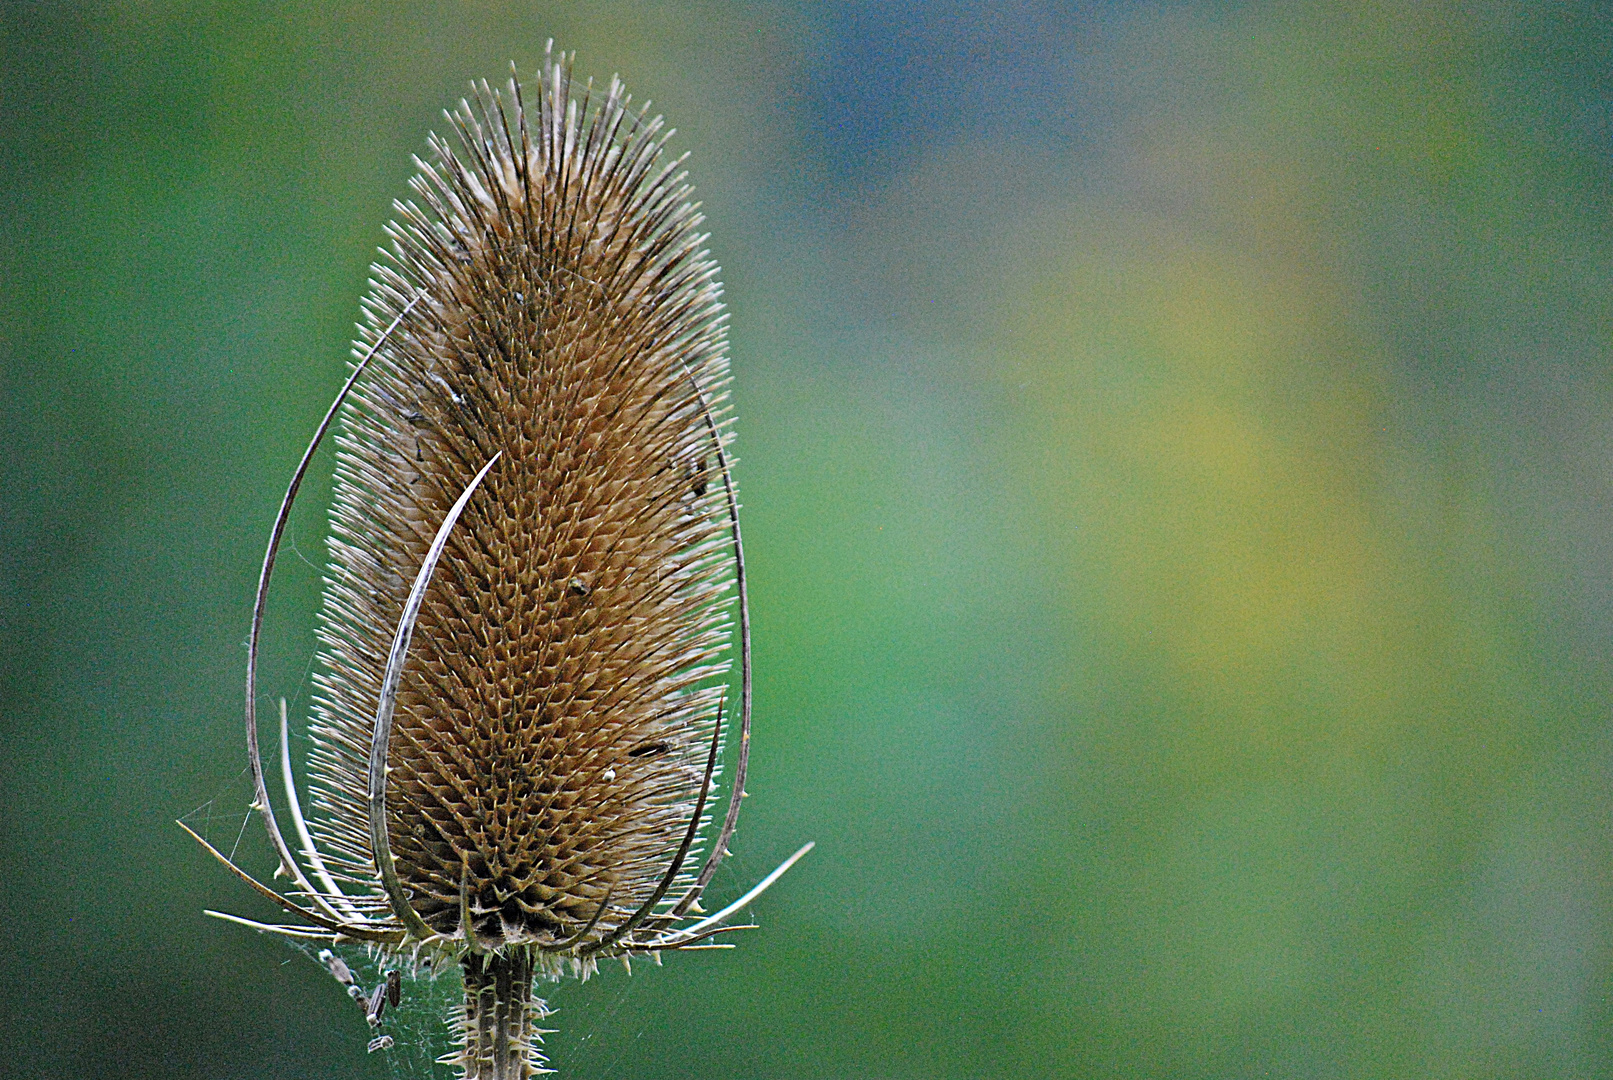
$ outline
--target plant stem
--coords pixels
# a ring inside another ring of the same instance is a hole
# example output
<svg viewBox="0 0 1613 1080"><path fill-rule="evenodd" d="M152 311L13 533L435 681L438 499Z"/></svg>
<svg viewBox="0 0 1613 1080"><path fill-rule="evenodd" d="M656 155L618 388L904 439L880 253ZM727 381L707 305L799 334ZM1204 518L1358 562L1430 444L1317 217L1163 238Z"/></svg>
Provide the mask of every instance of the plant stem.
<svg viewBox="0 0 1613 1080"><path fill-rule="evenodd" d="M468 954L462 962L465 989L464 1044L459 1063L465 1080L527 1080L541 1070L542 1060L536 1045L539 1034L534 1025L535 1014L542 1014L541 1001L535 1009L532 996L533 968L529 953L517 948L508 955Z"/></svg>

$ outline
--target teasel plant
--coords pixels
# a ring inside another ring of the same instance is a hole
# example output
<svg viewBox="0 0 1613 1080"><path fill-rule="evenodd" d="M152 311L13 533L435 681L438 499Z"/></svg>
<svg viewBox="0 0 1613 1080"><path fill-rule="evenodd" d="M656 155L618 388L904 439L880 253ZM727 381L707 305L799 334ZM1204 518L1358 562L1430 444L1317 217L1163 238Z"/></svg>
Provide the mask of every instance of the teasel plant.
<svg viewBox="0 0 1613 1080"><path fill-rule="evenodd" d="M515 1080L545 1071L534 978L587 977L602 960L725 947L730 920L810 849L808 843L732 904L704 916L699 902L727 852L745 789L752 687L746 585L728 428L726 334L720 284L681 163L666 152L663 120L633 107L621 84L573 86L570 59L551 47L533 94L513 76L502 92L483 84L448 117L453 139L432 136L373 275L353 368L292 476L264 557L248 638L245 720L253 801L289 886L282 892L255 879L193 832L234 874L298 921L275 925L215 911L208 914L267 933L319 944L360 943L391 973L366 996L336 952L318 954L376 1021L401 996L399 970L457 964L464 975L454 1051L441 1060L474 1080ZM292 505L318 445L335 424L338 446L308 766L309 813L296 789L282 702L279 761L291 836L272 806L258 731L257 658L268 589ZM727 802L712 837L713 797L725 742L733 756ZM738 700L726 691L737 652Z"/></svg>

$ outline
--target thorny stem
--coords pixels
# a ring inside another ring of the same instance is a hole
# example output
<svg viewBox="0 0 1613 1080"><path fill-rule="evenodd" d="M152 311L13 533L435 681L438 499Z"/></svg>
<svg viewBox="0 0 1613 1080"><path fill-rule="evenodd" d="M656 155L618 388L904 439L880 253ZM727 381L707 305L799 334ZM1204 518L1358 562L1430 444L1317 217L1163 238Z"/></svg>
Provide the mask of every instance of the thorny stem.
<svg viewBox="0 0 1613 1080"><path fill-rule="evenodd" d="M533 968L530 952L515 948L505 955L467 954L462 961L465 990L464 1016L462 1030L463 1047L450 1061L461 1068L464 1080L527 1080L542 1070L542 1058L535 1049L541 1032L533 1026L533 1020L546 1014L543 1003L532 998Z"/></svg>

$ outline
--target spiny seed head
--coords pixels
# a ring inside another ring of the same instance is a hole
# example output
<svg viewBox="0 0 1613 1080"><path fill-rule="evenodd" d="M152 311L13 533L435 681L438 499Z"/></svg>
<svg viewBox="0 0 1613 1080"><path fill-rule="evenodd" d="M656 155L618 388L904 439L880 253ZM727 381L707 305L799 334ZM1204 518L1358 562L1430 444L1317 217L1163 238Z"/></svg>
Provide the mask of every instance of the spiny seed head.
<svg viewBox="0 0 1613 1080"><path fill-rule="evenodd" d="M254 879L192 831L209 851L260 894L309 925L273 925L213 911L218 917L292 939L365 942L389 961L459 961L465 986L451 1062L475 1080L523 1080L541 1068L535 975L590 974L598 958L701 947L813 846L806 844L737 900L705 918L692 919L735 826L748 758L750 677L742 549L723 418L726 359L720 289L679 164L664 160L662 123L633 112L619 82L574 96L566 58L551 55L530 102L513 79L504 95L483 84L450 118L454 142L434 137L371 285L357 366L298 465L270 534L248 638L245 719L254 808L293 887L286 895ZM304 820L287 755L281 770L300 851L287 842L268 791L258 736L256 670L264 607L280 541L308 463L339 410L341 422L310 766L316 814ZM739 614L738 750L721 827L705 860L695 859L722 743L732 609ZM379 1028L402 994L397 966L366 995L343 960L326 951L319 959Z"/></svg>
<svg viewBox="0 0 1613 1080"><path fill-rule="evenodd" d="M720 288L682 172L665 158L661 123L633 113L619 82L573 97L567 64L550 62L535 95L481 88L450 117L455 141L434 136L371 281L363 346L378 346L342 411L313 737L314 829L346 876L373 889L377 873L368 817L368 769L381 683L405 601L439 525L485 463L501 454L464 509L429 584L398 689L385 781L387 839L410 904L431 931L496 949L515 944L536 954L567 944L595 918L589 940L604 940L653 895L682 842L701 789L726 666L735 547L719 460L726 357Z"/></svg>

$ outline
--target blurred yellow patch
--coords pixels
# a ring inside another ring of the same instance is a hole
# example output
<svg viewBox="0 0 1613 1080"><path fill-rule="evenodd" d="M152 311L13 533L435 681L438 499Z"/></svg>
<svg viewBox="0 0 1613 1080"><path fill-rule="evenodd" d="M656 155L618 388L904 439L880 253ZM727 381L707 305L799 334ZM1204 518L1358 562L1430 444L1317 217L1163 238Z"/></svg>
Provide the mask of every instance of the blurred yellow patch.
<svg viewBox="0 0 1613 1080"><path fill-rule="evenodd" d="M1404 664L1429 583L1412 575L1379 495L1387 448L1382 424L1375 423L1379 363L1308 270L1286 280L1279 262L1254 263L1235 249L1194 244L1145 219L1127 216L1059 230L1073 239L1060 267L1030 284L1010 331L1017 347L1005 367L1021 381L1023 403L1036 417L1036 454L1025 463L1039 474L1047 528L1061 539L1071 591L1100 608L1079 613L1100 622L1116 642L1183 698L1203 767L1249 752L1291 753L1316 742L1348 744L1406 720L1415 675Z"/></svg>

